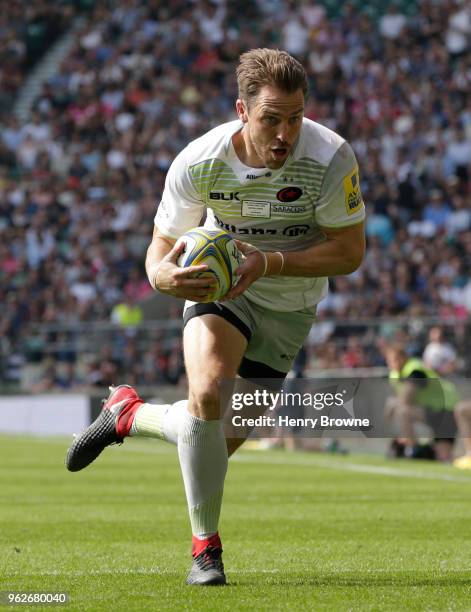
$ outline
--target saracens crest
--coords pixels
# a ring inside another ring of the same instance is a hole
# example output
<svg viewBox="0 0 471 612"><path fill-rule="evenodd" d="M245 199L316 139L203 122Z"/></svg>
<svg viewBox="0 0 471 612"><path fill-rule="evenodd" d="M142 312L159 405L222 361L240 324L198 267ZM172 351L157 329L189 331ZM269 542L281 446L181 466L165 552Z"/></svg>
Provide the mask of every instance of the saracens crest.
<svg viewBox="0 0 471 612"><path fill-rule="evenodd" d="M286 187L277 192L277 199L282 202L293 202L299 199L303 192L301 188L293 186L289 186L291 187Z"/></svg>

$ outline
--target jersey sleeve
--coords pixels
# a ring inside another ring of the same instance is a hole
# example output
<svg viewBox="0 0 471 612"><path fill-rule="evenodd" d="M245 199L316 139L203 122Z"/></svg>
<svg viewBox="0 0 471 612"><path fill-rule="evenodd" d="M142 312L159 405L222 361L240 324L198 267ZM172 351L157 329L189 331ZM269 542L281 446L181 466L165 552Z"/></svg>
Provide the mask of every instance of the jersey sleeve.
<svg viewBox="0 0 471 612"><path fill-rule="evenodd" d="M188 230L199 225L204 213L205 206L191 180L188 164L184 149L175 159L171 165L167 174L162 198L157 210L154 220L155 225L162 234L173 239L177 239Z"/></svg>
<svg viewBox="0 0 471 612"><path fill-rule="evenodd" d="M358 164L352 149L348 143L344 142L337 151L331 161L325 173L320 195L316 205L315 218L318 225L328 227L344 227L361 222L365 217L365 209L360 189Z"/></svg>

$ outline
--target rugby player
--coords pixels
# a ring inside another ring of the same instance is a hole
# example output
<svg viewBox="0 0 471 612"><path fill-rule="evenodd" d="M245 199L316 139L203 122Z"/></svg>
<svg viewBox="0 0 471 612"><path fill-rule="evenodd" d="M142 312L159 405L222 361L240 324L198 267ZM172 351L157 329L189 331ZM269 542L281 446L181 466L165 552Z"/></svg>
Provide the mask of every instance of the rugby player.
<svg viewBox="0 0 471 612"><path fill-rule="evenodd" d="M98 419L76 439L67 454L66 465L71 472L81 470L94 460L108 444L120 442L127 436L154 436L177 445L193 535L193 562L187 583L200 585L226 584L218 525L229 455L244 441L239 439L224 440L218 383L222 379L284 378L315 320L316 305L327 292L328 276L349 274L358 268L364 255L364 206L360 190L357 161L349 144L337 133L303 116L308 84L304 67L286 52L272 49L255 49L242 54L237 69L239 96L236 102L237 120L218 126L189 144L175 159L168 172L146 260L146 269L151 286L157 291L186 300L184 314L184 354L190 397L171 406L145 404L133 388L123 384L112 390ZM203 303L213 289L208 280L194 277L206 266L180 268L176 264L181 248L174 245L181 234L198 225L206 212L206 228L226 230L241 243L237 243L246 258L238 270L239 282L220 303Z"/></svg>

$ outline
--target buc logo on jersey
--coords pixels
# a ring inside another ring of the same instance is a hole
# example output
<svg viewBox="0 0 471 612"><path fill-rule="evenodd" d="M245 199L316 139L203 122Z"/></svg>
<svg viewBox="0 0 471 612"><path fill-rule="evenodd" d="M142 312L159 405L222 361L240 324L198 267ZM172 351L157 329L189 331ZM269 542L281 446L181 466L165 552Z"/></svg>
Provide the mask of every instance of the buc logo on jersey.
<svg viewBox="0 0 471 612"><path fill-rule="evenodd" d="M363 206L363 201L360 189L358 166L356 166L352 172L343 179L343 183L345 198L345 203L347 214L351 215L358 211Z"/></svg>

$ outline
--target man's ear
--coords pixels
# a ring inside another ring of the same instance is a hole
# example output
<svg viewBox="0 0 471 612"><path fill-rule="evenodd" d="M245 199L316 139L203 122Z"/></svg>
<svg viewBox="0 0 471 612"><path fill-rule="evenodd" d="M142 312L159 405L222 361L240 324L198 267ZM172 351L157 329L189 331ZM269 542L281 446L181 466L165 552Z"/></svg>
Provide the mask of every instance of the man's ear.
<svg viewBox="0 0 471 612"><path fill-rule="evenodd" d="M236 110L239 118L243 123L247 123L248 119L248 115L245 102L241 99L240 98L236 100Z"/></svg>

